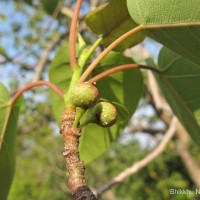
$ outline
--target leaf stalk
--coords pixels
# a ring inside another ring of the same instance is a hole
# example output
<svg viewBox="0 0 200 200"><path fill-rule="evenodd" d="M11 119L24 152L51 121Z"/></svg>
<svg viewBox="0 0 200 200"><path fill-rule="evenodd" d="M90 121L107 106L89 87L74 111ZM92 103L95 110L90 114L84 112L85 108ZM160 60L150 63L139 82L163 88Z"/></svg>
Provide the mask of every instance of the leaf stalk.
<svg viewBox="0 0 200 200"><path fill-rule="evenodd" d="M77 66L76 55L76 40L77 24L78 18L80 11L82 3L82 0L77 0L76 6L75 9L72 20L70 28L69 41L69 50L70 58L70 62L72 69L75 69L78 65Z"/></svg>
<svg viewBox="0 0 200 200"><path fill-rule="evenodd" d="M160 70L153 67L144 65L132 64L124 64L126 65L121 65L107 70L95 76L88 81L88 82L93 83L98 81L106 77L111 74L121 71L131 69L145 69L150 70L158 74L162 73L161 72Z"/></svg>
<svg viewBox="0 0 200 200"><path fill-rule="evenodd" d="M97 57L90 65L82 75L79 80L79 82L81 82L85 81L94 69L107 54L123 41L127 38L134 34L135 34L143 30L145 26L141 25L137 27L133 29L132 29L126 33L121 36L112 43Z"/></svg>
<svg viewBox="0 0 200 200"><path fill-rule="evenodd" d="M44 85L49 87L62 98L63 98L64 94L63 91L60 90L57 86L50 82L44 81L40 80L42 81L37 81L29 84L24 87L21 89L16 93L11 101L11 108L18 99L24 92L33 88L34 87L38 86L42 86Z"/></svg>

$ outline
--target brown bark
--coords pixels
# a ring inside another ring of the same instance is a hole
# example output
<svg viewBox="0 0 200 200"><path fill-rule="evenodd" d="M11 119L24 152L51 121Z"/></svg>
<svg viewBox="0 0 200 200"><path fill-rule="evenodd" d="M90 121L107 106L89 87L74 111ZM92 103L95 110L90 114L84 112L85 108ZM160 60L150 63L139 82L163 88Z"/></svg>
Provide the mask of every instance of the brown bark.
<svg viewBox="0 0 200 200"><path fill-rule="evenodd" d="M96 198L89 188L87 187L86 182L84 175L85 168L84 165L83 161L80 160L79 155L78 147L79 143L79 139L81 135L81 129L74 127L73 128L74 119L75 121L76 110L71 108L66 108L63 114L61 122L61 126L60 131L63 137L64 143L64 150L63 154L65 158L66 162L67 169L69 174L69 179L68 186L72 194L72 198L75 200L95 200Z"/></svg>
<svg viewBox="0 0 200 200"><path fill-rule="evenodd" d="M74 196L72 196L74 200L96 200L96 199L95 195L91 192L91 190L85 185L77 189L77 191L72 195Z"/></svg>
<svg viewBox="0 0 200 200"><path fill-rule="evenodd" d="M180 123L179 122L179 126L177 128L177 151L183 162L191 178L195 185L199 188L200 186L200 166L198 162L197 161L190 152L189 147L189 139L190 139L186 131Z"/></svg>
<svg viewBox="0 0 200 200"><path fill-rule="evenodd" d="M104 192L108 190L115 185L122 182L127 178L133 175L145 167L151 162L155 159L165 150L166 146L173 137L175 133L177 121L178 120L174 117L165 135L165 136L158 146L150 153L144 158L139 161L135 163L131 166L123 171L107 183L95 191L95 193L97 196L97 197L101 196Z"/></svg>

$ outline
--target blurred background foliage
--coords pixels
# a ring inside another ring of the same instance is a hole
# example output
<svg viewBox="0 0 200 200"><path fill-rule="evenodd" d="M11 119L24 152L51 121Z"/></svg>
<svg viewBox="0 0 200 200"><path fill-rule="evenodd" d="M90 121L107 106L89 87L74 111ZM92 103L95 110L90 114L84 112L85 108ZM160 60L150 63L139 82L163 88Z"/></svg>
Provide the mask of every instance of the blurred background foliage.
<svg viewBox="0 0 200 200"><path fill-rule="evenodd" d="M51 105L47 102L46 104L40 103L33 103L31 97L27 102L28 105L31 101L31 106L26 105L23 109L20 117L17 141L17 156L16 173L8 200L22 199L56 199L60 200L65 199L70 199L70 194L66 184L67 183L65 162L62 155L62 148L63 142L54 123L51 112ZM124 199L129 200L135 199L139 200L148 199L154 200L155 199L186 199L186 195L170 195L169 190L173 188L180 189L189 189L194 190L194 185L183 164L179 156L177 156L173 140L162 155L134 176L130 177L120 184L115 186L104 194L100 199L105 200L113 199L120 200ZM107 182L127 167L138 161L151 151L151 148L146 149L141 146L136 140L124 141L127 135L133 135L134 133L127 132L118 139L111 147L108 152L92 162L86 168L86 175L89 185L93 188L97 188ZM199 149L192 148L193 155L199 155ZM195 199L195 195L189 195L187 199Z"/></svg>
<svg viewBox="0 0 200 200"><path fill-rule="evenodd" d="M66 199L70 199L70 194L67 186L66 169L65 162L62 155L63 144L62 137L60 137L58 128L52 116L52 112L47 89L39 88L25 94L26 104L21 111L17 136L17 154L16 173L8 200L16 200L39 199L37 200L52 199L61 200ZM39 1L33 0L1 0L0 6L0 80L8 86L11 94L15 93L17 89L22 87L31 81L38 63L43 51L52 40L58 38L59 40L49 52L42 75L42 79L47 80L47 73L49 65L59 46L67 41L69 25L71 19L61 12L55 16L55 9L58 5L59 1L55 0L50 1L46 0ZM134 199L139 200L172 199L197 199L196 195L170 195L169 190L172 188L189 189L194 190L194 185L181 159L177 154L175 142L173 140L163 154L145 168L135 175L127 179L122 183L114 187L102 195L101 200L130 200ZM86 175L89 185L94 188L98 188L107 182L123 170L143 158L146 154L150 152L154 146L141 145L141 140L133 139L135 134L147 135L152 144L157 144L162 134L151 135L146 133L137 133L133 130L128 130L110 147L109 151L88 165L86 171ZM153 109L146 100L144 96L137 115L151 128L156 126L161 121L154 111L147 117L145 109ZM84 1L83 8L81 12L81 19L90 9L91 4L94 6L106 1ZM90 44L95 40L95 36L91 33L85 31L85 24L81 20L81 32L88 43ZM195 146L190 145L193 156L200 162L199 150ZM74 7L75 1L71 0L62 1L64 6L70 9Z"/></svg>

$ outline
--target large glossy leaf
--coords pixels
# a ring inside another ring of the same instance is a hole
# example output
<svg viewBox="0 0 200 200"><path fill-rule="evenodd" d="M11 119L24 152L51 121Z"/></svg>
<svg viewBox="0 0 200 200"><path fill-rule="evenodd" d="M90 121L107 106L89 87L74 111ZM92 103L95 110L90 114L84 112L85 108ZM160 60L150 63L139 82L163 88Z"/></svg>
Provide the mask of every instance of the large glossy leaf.
<svg viewBox="0 0 200 200"><path fill-rule="evenodd" d="M54 59L51 64L49 71L49 80L56 85L62 90L65 92L68 90L72 74L72 73L69 62L69 54L68 45L62 46L56 54ZM50 92L50 96L52 103L52 107L55 118L56 119L58 124L60 124L61 119L61 115L64 110L64 100L61 99L55 92L51 90Z"/></svg>
<svg viewBox="0 0 200 200"><path fill-rule="evenodd" d="M171 0L127 0L128 9L133 20L140 25L146 28L146 31L143 31L146 35L154 39L163 44L174 51L191 60L200 66L200 0L175 0L177 1ZM162 26L165 25L165 27Z"/></svg>
<svg viewBox="0 0 200 200"><path fill-rule="evenodd" d="M6 200L11 186L14 175L15 167L15 142L17 125L17 121L19 112L19 107L22 102L23 101L19 100L12 109L11 114L8 121L7 126L5 133L2 133L4 125L7 121L6 117L10 108L9 107L9 95L7 90L4 85L0 82L0 199L2 200Z"/></svg>
<svg viewBox="0 0 200 200"><path fill-rule="evenodd" d="M137 25L131 18L128 12L125 0L111 0L110 3L106 3L102 5L95 10L90 13L86 16L86 22L88 26L95 34L102 35L103 37L103 43L106 47L107 46L120 36L122 35L131 29L137 26ZM123 50L131 46L133 46L143 41L144 37L140 32L133 37L130 37L116 48L118 50Z"/></svg>
<svg viewBox="0 0 200 200"><path fill-rule="evenodd" d="M117 102L125 106L129 112L129 116L125 117L124 121L116 124L109 128L102 128L96 125L92 124L85 127L83 132L83 136L81 139L80 149L81 153L81 158L87 163L89 162L107 150L111 142L113 142L116 138L122 131L126 125L128 121L134 112L137 106L143 91L143 81L142 76L139 70L127 70L116 73L97 82L97 87L99 90L101 97L106 99L112 102ZM112 52L102 61L99 67L95 70L95 74L99 73L105 70L118 65L128 63L133 63L133 60L124 56L121 54Z"/></svg>
<svg viewBox="0 0 200 200"><path fill-rule="evenodd" d="M157 76L157 79L162 91L166 98L173 111L185 127L193 139L200 145L200 125L199 127L200 121L200 66L197 65L175 53L165 48L163 48L160 52L158 65L162 72L162 76Z"/></svg>

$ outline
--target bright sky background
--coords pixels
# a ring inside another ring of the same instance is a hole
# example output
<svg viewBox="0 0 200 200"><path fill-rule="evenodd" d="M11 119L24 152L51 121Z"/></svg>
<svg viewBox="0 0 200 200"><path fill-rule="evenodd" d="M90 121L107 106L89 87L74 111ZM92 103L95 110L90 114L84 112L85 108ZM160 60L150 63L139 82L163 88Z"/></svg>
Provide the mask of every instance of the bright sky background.
<svg viewBox="0 0 200 200"><path fill-rule="evenodd" d="M0 0L0 47L4 48L9 56L13 57L20 52L25 52L23 47L25 44L22 45L22 48L15 46L14 42L16 37L21 37L27 35L31 31L28 27L28 22L29 18L25 17L27 16L21 12L16 11L15 7L13 5L12 1L6 1ZM0 81L3 82L9 89L10 80L14 81L15 80L21 79L21 84L25 86L25 83L30 81L32 77L32 73L25 72L23 73L19 72L20 66L16 64L8 63L1 66L0 64ZM148 140L150 140L149 135L144 135L140 136L136 135L130 137L122 138L122 141L126 142L136 138L140 140L142 146L147 148L147 140L151 147L155 145L155 141L152 139L151 145ZM149 40L145 40L144 44L150 53L156 59L158 55L161 45L160 45ZM145 110L140 110L134 115L140 115L146 113L146 115L153 115L151 107L146 107ZM31 64L35 64L36 60L30 55L25 55L21 60L25 59L25 63ZM23 27L17 34L13 32L12 28L10 28L14 26L19 26ZM27 12L34 16L35 10L27 6ZM88 10L88 5L83 3L83 9L82 14L85 14ZM48 22L51 19L47 17L40 26L47 26ZM53 30L57 28L57 25L56 21L52 21L51 28ZM40 50L37 45L33 45L32 47L36 52ZM35 95L36 100L45 100L41 96ZM65 30L66 27L61 27L61 32ZM26 96L32 95L31 93L27 93ZM6 17L6 20L3 20L4 16ZM163 126L162 124L158 125L159 126ZM1 62L1 56L0 59Z"/></svg>

